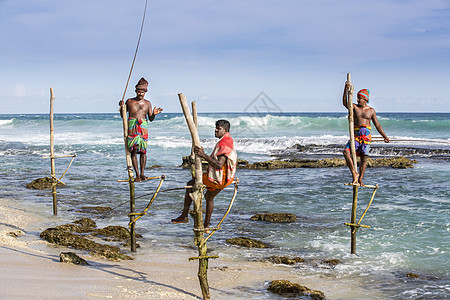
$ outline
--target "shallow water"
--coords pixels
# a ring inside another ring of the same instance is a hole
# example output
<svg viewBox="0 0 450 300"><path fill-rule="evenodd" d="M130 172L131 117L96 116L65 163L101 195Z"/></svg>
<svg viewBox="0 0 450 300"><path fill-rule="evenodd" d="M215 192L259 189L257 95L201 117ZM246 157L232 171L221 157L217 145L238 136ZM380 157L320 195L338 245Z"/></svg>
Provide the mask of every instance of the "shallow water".
<svg viewBox="0 0 450 300"><path fill-rule="evenodd" d="M365 183L381 185L378 193L362 224L371 225L370 229L361 228L357 234L357 255L350 255L350 230L342 223L350 221L352 189L343 183L350 181L350 174L347 168L261 170L237 170L240 180L239 193L232 211L218 233L208 242L209 248L226 260L257 260L274 254L303 257L306 262L286 269L289 274L305 278L331 277L343 282L355 283L370 293L370 298L414 299L418 298L439 299L449 297L450 285L448 269L450 220L449 215L450 156L450 114L379 114L379 119L389 137L408 141L372 144L373 157L387 155L395 146L396 154L404 154L419 161L413 169L369 168L366 172ZM121 119L115 114L64 114L55 116L55 151L57 155L77 153L77 157L63 180L68 185L58 189L58 218L52 218L51 195L49 191L28 190L24 186L36 178L49 174L49 161L40 157L49 153L49 134L48 115L0 115L0 186L3 191L2 196L36 208L38 215L49 215L48 224L72 221L81 217L92 217L101 226L115 224L125 226L128 222L128 187L126 183L117 183L117 179L126 179ZM340 156L347 137L347 120L345 114L221 114L200 114L199 123L200 138L208 153L215 143L213 128L215 120L223 117L232 123L231 131L239 156L252 162L271 159L273 154L294 155L301 158ZM181 114L160 114L150 126L149 155L147 166L160 165L146 171L146 176L167 175L163 189L183 186L190 177L189 172L180 168L181 157L190 153L190 136ZM165 247L173 251L192 244L192 224L172 225L169 220L177 216L182 207L183 194L178 191L159 194L148 214L138 221L137 229L145 237L140 242L142 249ZM289 212L298 215L297 223L279 224L250 221L252 215L261 212ZM242 249L226 244L225 239L237 236L247 236L270 243L273 247L269 249ZM218 221L227 207L233 191L230 187L216 197L213 223ZM94 205L114 207L114 211L99 217L78 211L81 207ZM158 179L137 184L137 196L152 193L158 184ZM262 282L260 287L253 287L245 292L249 298L270 298ZM358 217L363 211L371 195L371 188L360 188ZM343 263L332 269L320 264L324 259L339 258ZM62 174L71 158L58 158L57 163L57 174ZM137 199L138 210L145 208L150 196ZM316 145L303 152L293 149L294 145L307 146ZM407 278L406 273L418 273L419 279Z"/></svg>

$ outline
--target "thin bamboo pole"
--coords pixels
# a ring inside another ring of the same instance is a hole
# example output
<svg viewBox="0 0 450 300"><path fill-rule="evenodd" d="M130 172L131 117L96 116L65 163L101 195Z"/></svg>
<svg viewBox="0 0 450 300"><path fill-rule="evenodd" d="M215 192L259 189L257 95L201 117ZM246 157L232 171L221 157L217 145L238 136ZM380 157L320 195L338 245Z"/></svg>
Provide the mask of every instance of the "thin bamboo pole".
<svg viewBox="0 0 450 300"><path fill-rule="evenodd" d="M195 154L195 183L193 191L190 195L193 198L195 214L194 228L195 240L195 244L198 246L199 262L198 276L203 297L203 299L211 299L207 278L208 260L206 243L203 243L204 237L204 229L202 211L202 200L203 196L202 191L204 187L202 180L202 166L201 157ZM180 103L189 129L194 146L200 146L200 140L198 134L197 128L194 122L194 119L190 113L186 98L183 94L178 94Z"/></svg>
<svg viewBox="0 0 450 300"><path fill-rule="evenodd" d="M50 117L49 115L50 123L50 154L51 168L52 182L51 189L52 187L53 209L53 215L57 216L57 195L56 188L57 182L55 174L55 167L54 146L54 125L53 121L54 115L54 103L55 97L53 88L50 88L50 95L51 93L50 102Z"/></svg>
<svg viewBox="0 0 450 300"><path fill-rule="evenodd" d="M233 195L228 207L224 215L219 222L215 228L210 228L211 232L203 241L203 243L206 243L209 238L218 230L219 230L221 225L230 211L231 209L237 194L238 186L239 182L239 178L235 178L237 179L234 182L235 186Z"/></svg>
<svg viewBox="0 0 450 300"><path fill-rule="evenodd" d="M128 132L128 122L127 117L126 104L124 103L121 107L121 113L123 121L123 132L125 148L126 160L129 185L130 197L130 212L129 216L131 225L130 226L130 247L132 252L136 252L136 245L135 222L135 183L132 164L131 155L128 146L127 142Z"/></svg>
<svg viewBox="0 0 450 300"><path fill-rule="evenodd" d="M347 92L347 99L348 117L349 125L350 145L350 149L354 167L357 171L357 165L355 145L354 128L353 105L353 93L354 89L352 84L351 86L351 75L349 72L347 75L347 81L350 86ZM351 216L351 223L355 225L356 219L356 215L358 195L358 186L354 184L353 189L352 209ZM356 231L354 226L351 226L351 253L356 255Z"/></svg>

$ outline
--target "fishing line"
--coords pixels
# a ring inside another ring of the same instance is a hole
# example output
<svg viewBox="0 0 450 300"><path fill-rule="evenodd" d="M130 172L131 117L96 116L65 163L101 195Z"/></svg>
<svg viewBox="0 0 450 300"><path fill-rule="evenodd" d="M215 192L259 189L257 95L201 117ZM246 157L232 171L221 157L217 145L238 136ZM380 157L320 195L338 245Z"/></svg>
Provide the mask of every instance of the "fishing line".
<svg viewBox="0 0 450 300"><path fill-rule="evenodd" d="M126 94L127 88L129 84L130 79L134 66L140 43L141 38L143 30L145 18L146 16L147 4L148 0L146 0L145 5L144 12L141 25L140 32L136 48L134 56L130 70L127 81L125 89L122 98L122 102L124 99Z"/></svg>

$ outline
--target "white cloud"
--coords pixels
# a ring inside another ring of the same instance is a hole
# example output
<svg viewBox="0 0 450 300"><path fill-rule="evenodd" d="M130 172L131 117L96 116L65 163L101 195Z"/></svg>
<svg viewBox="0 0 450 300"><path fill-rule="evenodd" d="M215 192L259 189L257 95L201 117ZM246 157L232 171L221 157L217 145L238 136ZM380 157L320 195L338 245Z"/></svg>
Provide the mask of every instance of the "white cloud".
<svg viewBox="0 0 450 300"><path fill-rule="evenodd" d="M14 88L13 96L18 97L22 97L26 96L26 88L24 84L20 83L19 83L15 85L15 90Z"/></svg>

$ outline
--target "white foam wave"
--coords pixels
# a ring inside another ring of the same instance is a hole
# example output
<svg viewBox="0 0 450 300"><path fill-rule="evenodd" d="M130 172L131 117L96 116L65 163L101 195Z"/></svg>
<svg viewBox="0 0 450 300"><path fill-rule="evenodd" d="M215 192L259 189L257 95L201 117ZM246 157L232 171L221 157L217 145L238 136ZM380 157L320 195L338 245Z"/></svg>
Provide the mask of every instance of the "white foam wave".
<svg viewBox="0 0 450 300"><path fill-rule="evenodd" d="M9 119L11 120L0 120L0 126L8 125L13 123L14 119Z"/></svg>
<svg viewBox="0 0 450 300"><path fill-rule="evenodd" d="M183 137L169 136L171 137L161 136L154 136L149 143L164 148L190 148L192 144L191 140L189 140Z"/></svg>

